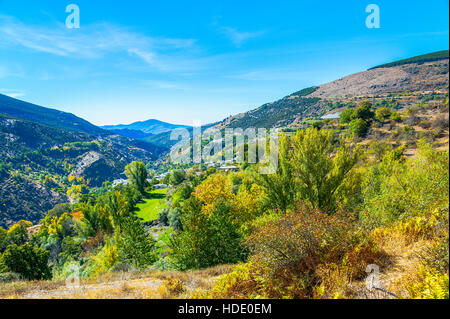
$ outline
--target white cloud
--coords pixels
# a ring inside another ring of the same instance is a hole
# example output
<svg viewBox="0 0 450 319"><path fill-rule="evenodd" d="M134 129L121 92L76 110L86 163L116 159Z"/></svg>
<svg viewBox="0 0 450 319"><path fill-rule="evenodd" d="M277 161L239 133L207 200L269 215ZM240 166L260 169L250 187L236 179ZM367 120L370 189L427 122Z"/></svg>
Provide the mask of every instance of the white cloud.
<svg viewBox="0 0 450 319"><path fill-rule="evenodd" d="M23 96L26 94L22 91L16 90L4 89L0 88L0 94L3 94L13 98L18 98Z"/></svg>
<svg viewBox="0 0 450 319"><path fill-rule="evenodd" d="M257 37L258 37L264 34L264 31L250 32L241 32L236 29L237 28L225 27L221 27L219 30L229 38L233 43L236 47L240 47L243 44L250 39Z"/></svg>
<svg viewBox="0 0 450 319"><path fill-rule="evenodd" d="M155 67L162 68L157 58L155 53L141 50L136 48L131 48L133 49L128 49L128 53L131 55L135 55L141 59L147 64L152 67Z"/></svg>
<svg viewBox="0 0 450 319"><path fill-rule="evenodd" d="M193 47L195 43L195 39L183 39L159 37L151 37L131 31L125 28L105 23L83 26L79 29L67 29L64 24L57 24L53 27L49 27L34 25L27 25L12 17L0 15L0 46L9 48L13 46L30 50L59 56L84 59L90 59L99 58L110 52L127 53L132 56L137 56L150 66L160 69L165 69L164 64L158 61L167 54Z"/></svg>
<svg viewBox="0 0 450 319"><path fill-rule="evenodd" d="M309 70L304 70L293 68L267 68L263 69L257 69L245 71L238 73L227 75L224 76L227 78L236 79L250 81L297 81L301 79L313 79L315 75L319 74L320 72Z"/></svg>
<svg viewBox="0 0 450 319"><path fill-rule="evenodd" d="M169 89L182 90L186 90L186 88L177 83L173 82L161 81L148 81L149 84L156 88L161 89Z"/></svg>

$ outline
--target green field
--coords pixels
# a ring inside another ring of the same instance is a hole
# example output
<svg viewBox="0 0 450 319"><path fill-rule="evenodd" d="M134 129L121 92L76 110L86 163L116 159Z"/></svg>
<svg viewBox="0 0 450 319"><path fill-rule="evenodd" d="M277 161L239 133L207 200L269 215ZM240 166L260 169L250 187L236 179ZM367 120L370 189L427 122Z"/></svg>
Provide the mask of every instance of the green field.
<svg viewBox="0 0 450 319"><path fill-rule="evenodd" d="M149 193L143 201L137 205L137 216L141 218L146 222L149 222L158 219L159 214L160 210L164 207L165 201L167 194L167 189L159 189L153 191Z"/></svg>

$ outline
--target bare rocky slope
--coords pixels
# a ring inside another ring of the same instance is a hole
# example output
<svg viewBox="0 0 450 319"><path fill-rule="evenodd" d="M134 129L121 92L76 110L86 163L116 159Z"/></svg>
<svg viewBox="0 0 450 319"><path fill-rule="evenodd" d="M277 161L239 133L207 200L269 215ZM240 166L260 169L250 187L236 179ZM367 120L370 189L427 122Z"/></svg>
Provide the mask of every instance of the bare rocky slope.
<svg viewBox="0 0 450 319"><path fill-rule="evenodd" d="M440 57L433 61L401 64L390 67L379 67L347 76L329 83L299 91L274 102L268 103L256 109L227 118L215 126L221 129L228 127L262 127L266 128L277 127L288 127L297 126L305 121L317 119L328 113L340 111L346 107L355 105L360 101L364 99L374 102L396 102L398 108L407 107L419 103L422 95L431 93L448 94L449 79L448 75L449 67L448 50L446 59ZM403 98L407 91L409 99Z"/></svg>

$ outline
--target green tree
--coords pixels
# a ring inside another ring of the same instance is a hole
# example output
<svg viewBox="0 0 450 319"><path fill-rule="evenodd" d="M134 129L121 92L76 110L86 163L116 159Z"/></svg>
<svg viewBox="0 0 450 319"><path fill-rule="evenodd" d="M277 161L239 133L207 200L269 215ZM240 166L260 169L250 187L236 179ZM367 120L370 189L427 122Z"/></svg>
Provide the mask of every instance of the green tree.
<svg viewBox="0 0 450 319"><path fill-rule="evenodd" d="M51 279L51 273L48 264L49 252L43 249L34 247L28 244L20 246L14 244L8 246L0 259L0 272L12 272L20 274L24 278L28 280L46 280Z"/></svg>
<svg viewBox="0 0 450 319"><path fill-rule="evenodd" d="M350 127L353 134L360 137L364 136L368 131L368 127L367 122L360 118L359 118L352 120L350 123Z"/></svg>
<svg viewBox="0 0 450 319"><path fill-rule="evenodd" d="M172 172L170 179L170 183L176 186L182 183L186 178L186 174L184 170L176 170Z"/></svg>
<svg viewBox="0 0 450 319"><path fill-rule="evenodd" d="M385 107L381 107L381 108L376 109L375 114L375 119L380 122L384 122L386 118L390 117L392 112L391 111L389 108Z"/></svg>
<svg viewBox="0 0 450 319"><path fill-rule="evenodd" d="M32 223L28 221L24 221L22 220L11 226L6 233L6 235L3 241L3 246L4 247L0 246L0 251L4 250L8 245L12 245L14 244L20 246L25 244L29 239L28 237L28 233L27 229L32 226Z"/></svg>
<svg viewBox="0 0 450 319"><path fill-rule="evenodd" d="M106 199L106 208L111 216L113 221L114 226L117 227L122 224L123 219L127 217L130 211L128 207L128 204L125 197L120 191L114 191L107 194Z"/></svg>
<svg viewBox="0 0 450 319"><path fill-rule="evenodd" d="M357 119L361 119L367 121L371 121L374 116L374 112L370 109L372 109L372 105L369 101L365 101L360 104L360 106L355 109L353 114L351 118L353 119L351 120Z"/></svg>
<svg viewBox="0 0 450 319"><path fill-rule="evenodd" d="M169 213L169 208L167 207L162 207L160 211L158 217L160 222L164 225L169 225L168 215Z"/></svg>
<svg viewBox="0 0 450 319"><path fill-rule="evenodd" d="M0 253L2 250L2 248L7 235L7 231L1 227L0 228Z"/></svg>
<svg viewBox="0 0 450 319"><path fill-rule="evenodd" d="M262 174L264 175L256 174L255 177L256 181L262 186L266 195L266 201L269 208L276 209L284 213L293 206L296 189L296 185L294 175L292 159L292 155L290 149L290 145L289 138L284 134L282 134L279 141L279 163L278 168L275 174Z"/></svg>
<svg viewBox="0 0 450 319"><path fill-rule="evenodd" d="M145 194L145 189L148 183L147 181L147 177L148 175L147 170L143 162L141 162L135 161L125 167L125 173L127 177L133 185L135 185L138 191L143 195Z"/></svg>
<svg viewBox="0 0 450 319"><path fill-rule="evenodd" d="M154 249L155 242L151 235L146 230L140 219L132 213L131 215L124 219L121 226L116 231L116 242L120 261L126 263L133 264L136 268L141 269L154 263L156 260Z"/></svg>
<svg viewBox="0 0 450 319"><path fill-rule="evenodd" d="M350 122L352 118L354 113L354 109L348 108L340 113L340 123L344 123L342 124L348 123Z"/></svg>
<svg viewBox="0 0 450 319"><path fill-rule="evenodd" d="M88 204L80 204L79 209L83 214L82 220L86 226L86 234L89 236L94 236L100 231L110 234L113 230L108 207L99 203L93 206Z"/></svg>
<svg viewBox="0 0 450 319"><path fill-rule="evenodd" d="M171 256L180 270L205 268L220 264L234 263L245 260L248 251L242 246L242 239L239 230L239 224L233 222L232 208L229 203L222 201L216 204L212 214L205 214L202 209L202 203L194 197L192 197L186 201L181 218L183 229L176 237L171 239L170 247L171 249Z"/></svg>
<svg viewBox="0 0 450 319"><path fill-rule="evenodd" d="M340 187L349 175L350 172L356 164L361 153L359 147L351 147L349 142L344 140L339 141L340 146L336 146L333 142L333 136L331 131L311 129L304 131L299 131L293 138L292 160L296 186L300 199L308 201L314 207L322 210L333 209L336 203L336 196Z"/></svg>

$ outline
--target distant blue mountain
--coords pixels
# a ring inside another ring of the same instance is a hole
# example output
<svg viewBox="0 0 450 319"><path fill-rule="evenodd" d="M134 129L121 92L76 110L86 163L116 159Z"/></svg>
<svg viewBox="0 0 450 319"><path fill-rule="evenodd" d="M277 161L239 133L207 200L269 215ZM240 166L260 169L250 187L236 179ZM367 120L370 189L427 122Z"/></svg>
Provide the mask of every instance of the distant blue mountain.
<svg viewBox="0 0 450 319"><path fill-rule="evenodd" d="M148 120L134 123L126 125L127 124L112 125L102 126L103 129L115 131L124 129L140 131L146 133L154 134L158 134L170 131L177 128L187 128L190 126L172 124L164 122L154 119L150 119Z"/></svg>
<svg viewBox="0 0 450 319"><path fill-rule="evenodd" d="M110 131L122 136L123 136L136 139L144 139L153 135L154 134L148 133L144 133L143 131L131 129L112 129Z"/></svg>

